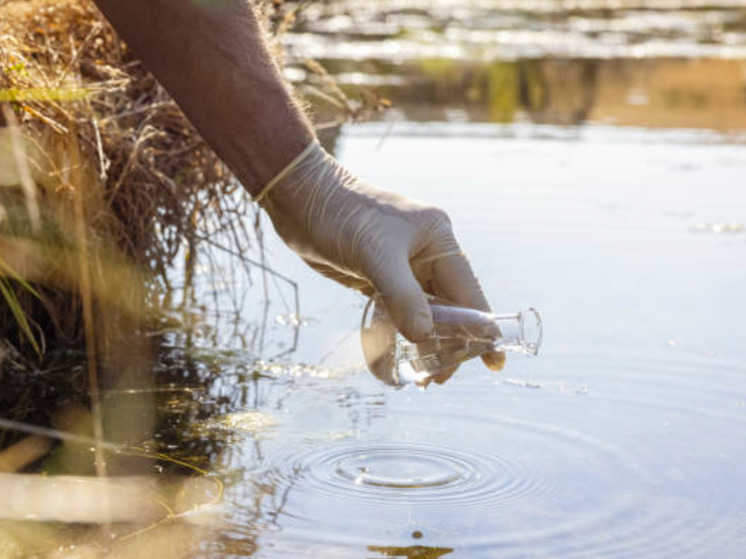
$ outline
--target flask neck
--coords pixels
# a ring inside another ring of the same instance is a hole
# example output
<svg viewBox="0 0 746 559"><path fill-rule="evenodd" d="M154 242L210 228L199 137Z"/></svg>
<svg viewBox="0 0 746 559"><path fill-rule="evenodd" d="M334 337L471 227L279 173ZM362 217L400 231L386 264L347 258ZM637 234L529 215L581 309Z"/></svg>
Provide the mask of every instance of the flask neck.
<svg viewBox="0 0 746 559"><path fill-rule="evenodd" d="M539 314L534 308L529 308L517 313L507 314L492 314L473 309L437 304L430 304L436 337L457 337L486 342L490 341L494 350L519 352L529 355L536 355L541 344L542 338L542 322Z"/></svg>

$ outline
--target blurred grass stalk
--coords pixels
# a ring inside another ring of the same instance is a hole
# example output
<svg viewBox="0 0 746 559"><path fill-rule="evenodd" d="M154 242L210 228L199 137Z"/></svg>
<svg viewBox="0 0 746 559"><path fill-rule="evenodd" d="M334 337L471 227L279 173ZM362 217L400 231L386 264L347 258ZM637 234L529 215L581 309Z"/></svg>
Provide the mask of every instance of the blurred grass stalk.
<svg viewBox="0 0 746 559"><path fill-rule="evenodd" d="M29 401L27 410L14 406L14 420L41 422L63 401L83 397L90 402L91 414L85 418L95 443L95 478L87 475L48 476L13 473L40 459L50 447L39 436L18 440L20 433L2 439L11 446L0 451L0 491L6 503L0 512L1 519L96 523L122 522L153 523L178 517L177 507L158 496L156 478L146 476L106 478L105 441L130 444L151 440L154 420L150 346L142 334L150 320L158 319L160 287L183 242L198 225L194 208L221 207L221 196L232 180L166 94L119 42L118 38L91 5L75 1L40 2L32 0L0 4L0 341L0 375L5 393L22 389L24 375L43 367L50 351L74 348L85 349L88 382L86 394L75 394L74 384L48 387L54 398ZM0 557L4 555L3 524L0 528ZM131 389L139 390L138 398L126 397ZM140 460L139 469L149 470L147 460ZM103 404L100 397L104 388L110 392Z"/></svg>
<svg viewBox="0 0 746 559"><path fill-rule="evenodd" d="M23 185L24 205L16 204L12 211L5 211L7 223L0 235L0 291L21 332L40 358L51 327L29 303L42 302L52 324L62 324L60 312L47 298L50 290L60 297L74 299L79 317L73 325L82 324L84 346L87 352L88 382L95 437L98 442L104 439L101 407L99 401L100 387L98 365L99 359L107 361L111 371L125 371L132 366L125 361L116 362L117 348L123 344L130 348L138 326L143 322L146 284L146 275L115 246L100 237L91 225L91 216L107 212L95 190L100 188L97 177L82 160L77 137L74 131L53 137L63 145L53 148L63 154L64 167L55 165L48 173L59 180L54 192L67 192L66 200L54 200L54 196L45 195L43 209L39 209L37 186L28 171L32 164L37 170L43 166L22 145L34 145L31 140L26 141L8 108L3 107L9 127L1 130L12 138L15 154L12 160L16 169L3 168L0 173L3 178L4 199L12 199L15 185L6 179L17 177ZM96 466L99 475L106 475L102 448L97 443ZM135 385L142 387L151 384L143 368ZM139 417L128 417L125 423L130 426L138 422ZM65 333L73 339L81 338L79 333ZM149 427L142 425L141 434L148 433ZM13 219L22 223L14 228ZM116 372L117 379L127 379Z"/></svg>
<svg viewBox="0 0 746 559"><path fill-rule="evenodd" d="M106 478L68 475L46 476L0 473L0 493L6 497L5 505L0 510L0 520L30 520L52 522L83 523L94 524L112 522L135 524L142 528L148 528L159 522L179 519L196 524L212 521L206 517L197 518L199 512L207 512L207 506L213 504L220 495L221 488L213 480L197 477L176 477L163 481L154 476L119 476Z"/></svg>
<svg viewBox="0 0 746 559"><path fill-rule="evenodd" d="M221 496L221 487L212 480L198 477L175 477L165 481L152 476L139 476L100 478L81 476L45 476L0 473L0 490L5 497L6 504L0 511L0 558L38 557L51 558L137 558L144 557L177 558L192 556L216 519L213 508ZM51 522L78 523L78 528L72 532L63 532ZM105 521L117 522L116 532L100 526Z"/></svg>
<svg viewBox="0 0 746 559"><path fill-rule="evenodd" d="M25 295L44 302L36 287L77 299L83 326L91 412L87 419L92 428L96 477L81 475L44 476L15 473L43 457L52 448L52 438L34 434L0 451L0 490L5 504L0 513L0 556L23 557L36 548L52 558L63 543L51 532L45 546L33 541L39 532L7 521L21 521L77 523L101 527L87 535L88 545L75 541L77 557L137 557L154 553L164 557L188 557L212 517L195 514L219 501L222 490L216 481L200 477L161 479L151 475L106 477L105 440L138 441L148 439L153 427L153 406L146 388L152 384L148 353L136 332L146 318L148 275L110 241L102 238L91 225L91 216L107 212L95 190L101 187L98 176L83 160L74 129L54 137L61 144L54 149L64 154L65 167L56 167L50 172L59 182L54 191L69 193L63 203L49 195L41 196L29 168L40 169L42 165L32 157L38 142L28 137L7 107L2 107L7 127L0 130L2 140L13 142L13 158L4 157L0 166L1 200L12 199L20 190L24 202L3 210L3 217L12 223L0 223L0 292L26 340L42 360L44 343L36 339L30 320L37 320L21 303ZM99 361L113 374L108 383L115 394L107 398L105 409L100 399ZM102 546L100 541L110 523L127 524L132 528L119 528L118 537ZM116 396L116 392L134 387L142 391L137 399ZM46 328L35 323L41 341ZM27 227L13 228L13 220L19 221ZM16 545L16 552L6 555L8 546ZM46 310L51 314L56 311L51 305Z"/></svg>

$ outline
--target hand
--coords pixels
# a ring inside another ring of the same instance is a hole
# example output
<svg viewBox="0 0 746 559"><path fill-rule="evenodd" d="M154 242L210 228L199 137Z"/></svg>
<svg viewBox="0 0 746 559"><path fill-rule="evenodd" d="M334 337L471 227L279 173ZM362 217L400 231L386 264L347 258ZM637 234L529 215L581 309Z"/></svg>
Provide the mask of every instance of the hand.
<svg viewBox="0 0 746 559"><path fill-rule="evenodd" d="M433 321L424 291L463 306L486 311L490 309L479 283L453 234L448 216L444 211L371 186L354 177L315 141L272 180L257 198L267 211L279 235L314 269L332 279L367 295L380 294L395 326L411 342L421 342L433 331ZM505 359L502 352L491 352L483 356L484 363L493 370L501 370Z"/></svg>

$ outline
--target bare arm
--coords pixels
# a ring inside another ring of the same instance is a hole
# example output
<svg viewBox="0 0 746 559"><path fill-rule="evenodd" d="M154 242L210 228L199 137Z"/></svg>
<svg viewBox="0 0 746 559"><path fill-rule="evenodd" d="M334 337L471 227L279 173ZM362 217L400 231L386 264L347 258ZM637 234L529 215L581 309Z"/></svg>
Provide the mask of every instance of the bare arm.
<svg viewBox="0 0 746 559"><path fill-rule="evenodd" d="M279 70L268 52L260 25L248 0L94 0L122 37L174 98L203 137L253 195L313 140L314 133L282 81Z"/></svg>

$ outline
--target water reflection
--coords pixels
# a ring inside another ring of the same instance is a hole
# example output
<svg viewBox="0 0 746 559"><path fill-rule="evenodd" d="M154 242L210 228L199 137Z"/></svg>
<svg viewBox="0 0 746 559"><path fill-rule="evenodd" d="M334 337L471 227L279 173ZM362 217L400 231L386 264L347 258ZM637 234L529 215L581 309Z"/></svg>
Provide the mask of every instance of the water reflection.
<svg viewBox="0 0 746 559"><path fill-rule="evenodd" d="M660 4L631 2L611 3L604 0L580 2L533 1L529 4L508 1L480 2L453 0L427 3L391 1L372 4L351 0L338 0L315 4L302 12L298 27L284 38L291 64L289 77L299 80L308 77L301 62L309 57L320 61L352 96L363 86L393 101L403 119L427 121L485 121L501 123L523 121L564 125L597 122L636 126L675 127L703 127L724 130L746 129L746 11L742 2L670 1Z"/></svg>
<svg viewBox="0 0 746 559"><path fill-rule="evenodd" d="M386 61L367 61L362 65L366 73L397 78L375 87L376 92L394 101L393 118L418 121L481 122L507 123L528 122L539 124L577 125L588 122L632 126L682 128L708 128L726 131L746 129L746 62L741 60L664 58L643 60L627 59L556 58L552 57L488 62L427 59L396 65ZM348 81L347 69L357 66L357 62L330 60L325 63L351 91L357 85Z"/></svg>
<svg viewBox="0 0 746 559"><path fill-rule="evenodd" d="M398 62L437 57L461 61L553 57L617 58L688 57L743 57L746 40L746 16L741 2L712 2L705 0L667 0L662 3L597 0L579 3L550 0L525 2L504 1L478 2L447 0L426 3L421 0L390 0L373 4L352 0L336 0L315 5L304 11L300 27L285 39L292 52L315 58L364 60L385 59Z"/></svg>
<svg viewBox="0 0 746 559"><path fill-rule="evenodd" d="M367 547L369 551L379 554L369 559L387 558L398 559L437 559L445 556L455 551L451 548L441 548L421 546L410 546L406 547L392 546L372 546Z"/></svg>

